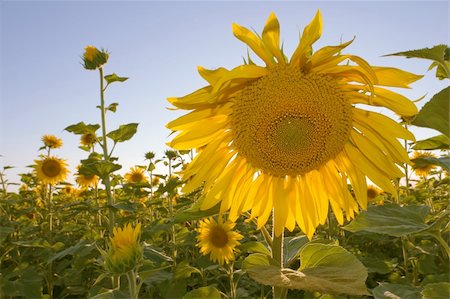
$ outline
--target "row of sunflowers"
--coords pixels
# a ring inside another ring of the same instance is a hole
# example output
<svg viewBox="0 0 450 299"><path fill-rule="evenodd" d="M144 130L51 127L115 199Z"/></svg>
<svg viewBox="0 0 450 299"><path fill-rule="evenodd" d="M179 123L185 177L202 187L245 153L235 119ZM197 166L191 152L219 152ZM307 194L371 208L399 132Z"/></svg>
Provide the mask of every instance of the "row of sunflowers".
<svg viewBox="0 0 450 299"><path fill-rule="evenodd" d="M43 135L43 144L30 172L21 175L22 184L17 192L8 192L8 165L1 172L0 217L1 263L0 298L323 298L447 298L450 292L448 263L450 254L448 235L449 158L448 87L433 97L419 112L412 101L389 88L405 88L422 77L396 68L372 66L360 57L342 53L354 40L313 51L312 45L323 33L320 10L305 29L291 58L287 57L280 46L279 22L273 13L269 16L261 36L237 24L233 24L233 34L253 51L266 66L258 66L249 56L244 64L233 69L197 69L208 85L186 96L167 99L173 106L189 112L166 125L175 134L162 158L149 151L144 155L148 165L135 165L123 176L117 173L122 167L113 153L116 146L131 139L137 131L138 123L125 124L110 132L106 131L107 115L117 112L117 103L107 103L105 92L110 84L124 82L129 78L103 74L110 53L88 45L83 55L84 68L100 73L100 123L94 124L76 123L64 129L80 137L80 147L88 157L80 161L71 184L67 162L54 153L64 144L56 135ZM438 79L449 79L449 48L443 44L436 47L392 54L432 60ZM414 125L431 128L442 134L418 142L409 129ZM387 108L401 117L399 122L372 110L370 106Z"/></svg>

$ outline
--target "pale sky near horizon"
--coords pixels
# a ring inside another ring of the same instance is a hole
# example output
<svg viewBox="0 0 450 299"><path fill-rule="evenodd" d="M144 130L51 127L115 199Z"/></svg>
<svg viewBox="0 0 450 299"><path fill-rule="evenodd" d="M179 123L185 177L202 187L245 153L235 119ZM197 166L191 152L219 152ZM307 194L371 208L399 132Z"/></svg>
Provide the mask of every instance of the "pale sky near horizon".
<svg viewBox="0 0 450 299"><path fill-rule="evenodd" d="M87 158L87 153L78 149L79 137L63 130L67 126L83 121L87 123L100 123L100 111L94 107L99 104L98 72L83 70L80 58L86 45L94 45L111 51L110 59L105 68L105 74L114 73L131 78L126 82L113 84L107 92L106 102L119 102L117 113L108 115L107 126L110 131L122 124L136 122L140 124L134 139L117 145L115 153L123 167L118 173L123 173L134 165L144 165L144 152L155 151L158 158L163 155L170 132L164 125L181 113L168 110L167 97L185 95L207 84L197 73L196 67L216 68L222 66L230 69L242 63L242 57L247 55L246 46L234 37L230 25L235 22L261 33L266 20L272 10L278 16L285 53L290 57L298 42L298 36L320 8L323 18L323 37L314 45L314 49L348 40L356 36L355 41L345 51L363 57L371 64L397 67L419 74L425 74L424 78L401 93L413 99L426 95L425 99L418 103L419 108L448 83L436 80L433 72L427 72L429 61L382 56L386 54L436 45L449 42L449 1L335 1L331 2L321 1L258 2L252 1L181 1L177 2L127 1L2 1L0 5L0 89L0 167L11 165L16 167L6 173L11 182L19 182L18 173L30 172L28 167L38 157L42 134L53 134L63 139L64 148L52 151L55 155L68 160L73 175L80 159ZM419 140L439 134L433 131L413 129Z"/></svg>

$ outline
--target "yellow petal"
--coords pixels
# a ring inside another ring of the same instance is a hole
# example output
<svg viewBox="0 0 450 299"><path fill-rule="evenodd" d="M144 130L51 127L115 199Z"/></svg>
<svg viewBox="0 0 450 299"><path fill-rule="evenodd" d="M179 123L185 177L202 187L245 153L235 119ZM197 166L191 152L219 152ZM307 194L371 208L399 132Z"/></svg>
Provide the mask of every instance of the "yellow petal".
<svg viewBox="0 0 450 299"><path fill-rule="evenodd" d="M323 63L335 57L334 55L340 53L340 52L354 41L354 37L353 39L349 41L336 46L327 46L322 48L315 52L309 60L313 66L318 66Z"/></svg>
<svg viewBox="0 0 450 299"><path fill-rule="evenodd" d="M309 25L306 26L301 37L300 42L293 54L290 63L295 66L302 67L304 66L307 60L312 54L312 46L320 37L322 33L322 19L321 14L319 9L315 16Z"/></svg>
<svg viewBox="0 0 450 299"><path fill-rule="evenodd" d="M264 28L262 35L262 39L264 44L268 50L272 55L276 57L277 61L281 64L285 64L285 58L283 54L280 49L280 44L279 40L280 38L280 34L279 23L275 14L272 12L269 17Z"/></svg>
<svg viewBox="0 0 450 299"><path fill-rule="evenodd" d="M233 22L232 27L233 34L240 40L248 45L253 51L255 53L265 62L267 66L272 66L274 63L270 54L264 45L260 37L246 28L234 23Z"/></svg>
<svg viewBox="0 0 450 299"><path fill-rule="evenodd" d="M364 110L357 108L353 108L353 115L354 121L359 122L362 124L366 124L372 127L376 130L394 138L400 138L408 140L415 141L415 137L412 133L396 122L388 117L378 113Z"/></svg>
<svg viewBox="0 0 450 299"><path fill-rule="evenodd" d="M212 93L216 93L225 83L235 79L245 79L250 80L254 79L259 78L266 75L269 71L264 67L253 65L242 65L233 69L227 73L222 76L215 84Z"/></svg>
<svg viewBox="0 0 450 299"><path fill-rule="evenodd" d="M211 86L206 86L194 92L183 97L171 97L167 99L171 104L178 108L188 110L202 108L210 106L217 100L217 96L215 94L211 94L212 88Z"/></svg>
<svg viewBox="0 0 450 299"><path fill-rule="evenodd" d="M222 67L213 70L209 70L204 68L200 66L197 67L199 73L210 85L214 85L218 80L228 72L228 70Z"/></svg>
<svg viewBox="0 0 450 299"><path fill-rule="evenodd" d="M200 109L193 111L174 120L170 122L166 125L167 128L173 131L183 130L188 128L191 126L195 126L197 122L206 120L207 118L211 122L220 121L223 117L232 113L232 103L227 103L224 105L218 106L214 108L210 108Z"/></svg>
<svg viewBox="0 0 450 299"><path fill-rule="evenodd" d="M367 186L366 179L363 173L353 164L351 162L344 153L340 153L335 159L338 163L338 167L345 170L346 173L349 178L351 184L355 194L357 200L362 209L367 209Z"/></svg>
<svg viewBox="0 0 450 299"><path fill-rule="evenodd" d="M384 67L372 67L376 74L378 79L378 85L382 85L386 86L397 87L410 88L409 84L414 82L422 78L422 75L418 75L405 71L396 68Z"/></svg>
<svg viewBox="0 0 450 299"><path fill-rule="evenodd" d="M273 181L273 192L274 214L274 228L275 236L280 236L283 232L285 224L287 219L288 213L287 194L285 187L285 178L279 178L275 177Z"/></svg>

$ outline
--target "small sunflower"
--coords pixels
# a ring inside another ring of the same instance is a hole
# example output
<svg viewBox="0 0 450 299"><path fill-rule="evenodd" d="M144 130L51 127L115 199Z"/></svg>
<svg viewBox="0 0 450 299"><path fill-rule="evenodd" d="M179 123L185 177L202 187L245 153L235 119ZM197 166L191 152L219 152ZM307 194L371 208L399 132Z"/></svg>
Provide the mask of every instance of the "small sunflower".
<svg viewBox="0 0 450 299"><path fill-rule="evenodd" d="M126 173L124 177L126 182L126 183L133 184L146 183L148 180L146 176L145 171L143 168L137 167L131 167L130 172Z"/></svg>
<svg viewBox="0 0 450 299"><path fill-rule="evenodd" d="M114 228L112 238L110 238L110 247L105 259L106 267L111 273L122 274L131 270L141 261L143 252L142 247L139 242L141 230L141 225L139 222L134 228L130 223L122 228Z"/></svg>
<svg viewBox="0 0 450 299"><path fill-rule="evenodd" d="M61 139L53 135L44 135L41 139L45 146L52 149L61 148L63 144Z"/></svg>
<svg viewBox="0 0 450 299"><path fill-rule="evenodd" d="M381 190L375 186L371 185L370 184L367 188L367 197L369 201L371 201L373 200L381 194L382 190Z"/></svg>
<svg viewBox="0 0 450 299"><path fill-rule="evenodd" d="M416 175L423 177L427 176L430 172L432 170L436 168L436 166L431 164L415 163L414 164L414 161L412 166L414 171ZM437 156L430 152L426 151L415 151L412 157L411 158L412 160L416 159L431 158L429 157L437 158L435 157Z"/></svg>
<svg viewBox="0 0 450 299"><path fill-rule="evenodd" d="M84 188L95 187L98 183L98 176L94 175L90 175L78 174L76 176L76 181L79 186Z"/></svg>
<svg viewBox="0 0 450 299"><path fill-rule="evenodd" d="M298 46L289 60L283 52L280 41L279 23L274 13L269 16L261 36L237 24L233 24L232 31L237 38L247 44L266 65L258 66L249 58L247 62L231 70L220 68L211 71L199 66L198 72L210 84L186 96L167 99L174 107L192 111L167 124L168 128L178 133L168 145L178 150L198 149L198 154L183 172L183 180L188 182L182 191L190 192L201 186L206 194L201 209L208 209L220 203L220 212L230 211L229 217L233 221L243 212L251 210L252 218L257 218L258 228L266 224L273 210L275 235L279 236L285 227L292 232L296 225L310 238L319 224L324 224L330 206L340 224L346 219L352 219L359 210L367 208L366 177L382 189L395 195L396 191L391 180L405 175L397 166L410 160L399 139L415 140L413 134L391 119L381 114L364 109L364 105L385 107L402 116L412 116L418 112L415 104L405 97L384 87L408 88L409 84L423 77L396 68L371 66L360 57L342 53L353 40L334 46L326 46L313 53L312 45L320 38L322 31L322 18L319 10L312 21L304 30ZM356 202L347 188L349 181L356 196Z"/></svg>
<svg viewBox="0 0 450 299"><path fill-rule="evenodd" d="M214 262L218 262L222 265L231 261L234 259L234 248L241 243L237 242L243 238L243 236L233 230L235 223L228 221L224 223L220 217L217 223L212 217L201 221L197 230L199 234L197 237L198 242L197 245L200 249L200 252L204 255L210 254L210 259Z"/></svg>
<svg viewBox="0 0 450 299"><path fill-rule="evenodd" d="M84 133L86 134L82 134L80 138L80 143L84 146L91 148L96 142L97 140L97 136L93 133Z"/></svg>
<svg viewBox="0 0 450 299"><path fill-rule="evenodd" d="M36 171L36 174L39 180L44 184L56 184L66 179L68 172L67 163L63 160L56 157L47 157L40 160L35 160L36 164L34 167Z"/></svg>

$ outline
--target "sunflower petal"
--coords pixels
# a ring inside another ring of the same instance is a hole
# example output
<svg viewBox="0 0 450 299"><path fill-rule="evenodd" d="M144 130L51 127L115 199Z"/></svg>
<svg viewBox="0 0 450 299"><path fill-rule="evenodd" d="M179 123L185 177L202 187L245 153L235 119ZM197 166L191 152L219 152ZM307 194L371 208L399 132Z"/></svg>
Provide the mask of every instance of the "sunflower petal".
<svg viewBox="0 0 450 299"><path fill-rule="evenodd" d="M248 45L253 51L255 53L265 62L267 66L272 66L274 63L271 56L268 51L265 47L260 37L246 28L234 23L233 22L232 27L233 34L240 40Z"/></svg>
<svg viewBox="0 0 450 299"><path fill-rule="evenodd" d="M408 85L422 78L422 75L418 75L405 71L396 68L384 67L376 67L372 67L376 74L378 79L378 85L394 87L410 88Z"/></svg>
<svg viewBox="0 0 450 299"><path fill-rule="evenodd" d="M313 66L318 66L323 63L335 57L337 57L333 55L337 54L349 45L354 41L355 37L351 40L336 46L327 46L322 48L318 50L313 54L309 60Z"/></svg>
<svg viewBox="0 0 450 299"><path fill-rule="evenodd" d="M220 78L215 84L212 91L215 94L225 83L235 79L244 79L249 80L256 79L260 77L264 76L269 72L266 68L254 65L241 65L229 71Z"/></svg>
<svg viewBox="0 0 450 299"><path fill-rule="evenodd" d="M204 67L198 66L197 68L199 73L209 84L213 86L216 82L228 72L230 72L228 70L222 67L212 70L205 69Z"/></svg>
<svg viewBox="0 0 450 299"><path fill-rule="evenodd" d="M312 54L312 46L320 37L322 33L322 19L321 14L319 9L315 16L309 25L306 26L301 37L300 42L293 54L290 63L295 66L301 67L302 68L305 64L307 60Z"/></svg>
<svg viewBox="0 0 450 299"><path fill-rule="evenodd" d="M269 17L264 28L262 35L262 39L265 46L276 59L279 64L285 64L285 58L283 54L280 49L280 34L279 23L275 14L272 12Z"/></svg>

